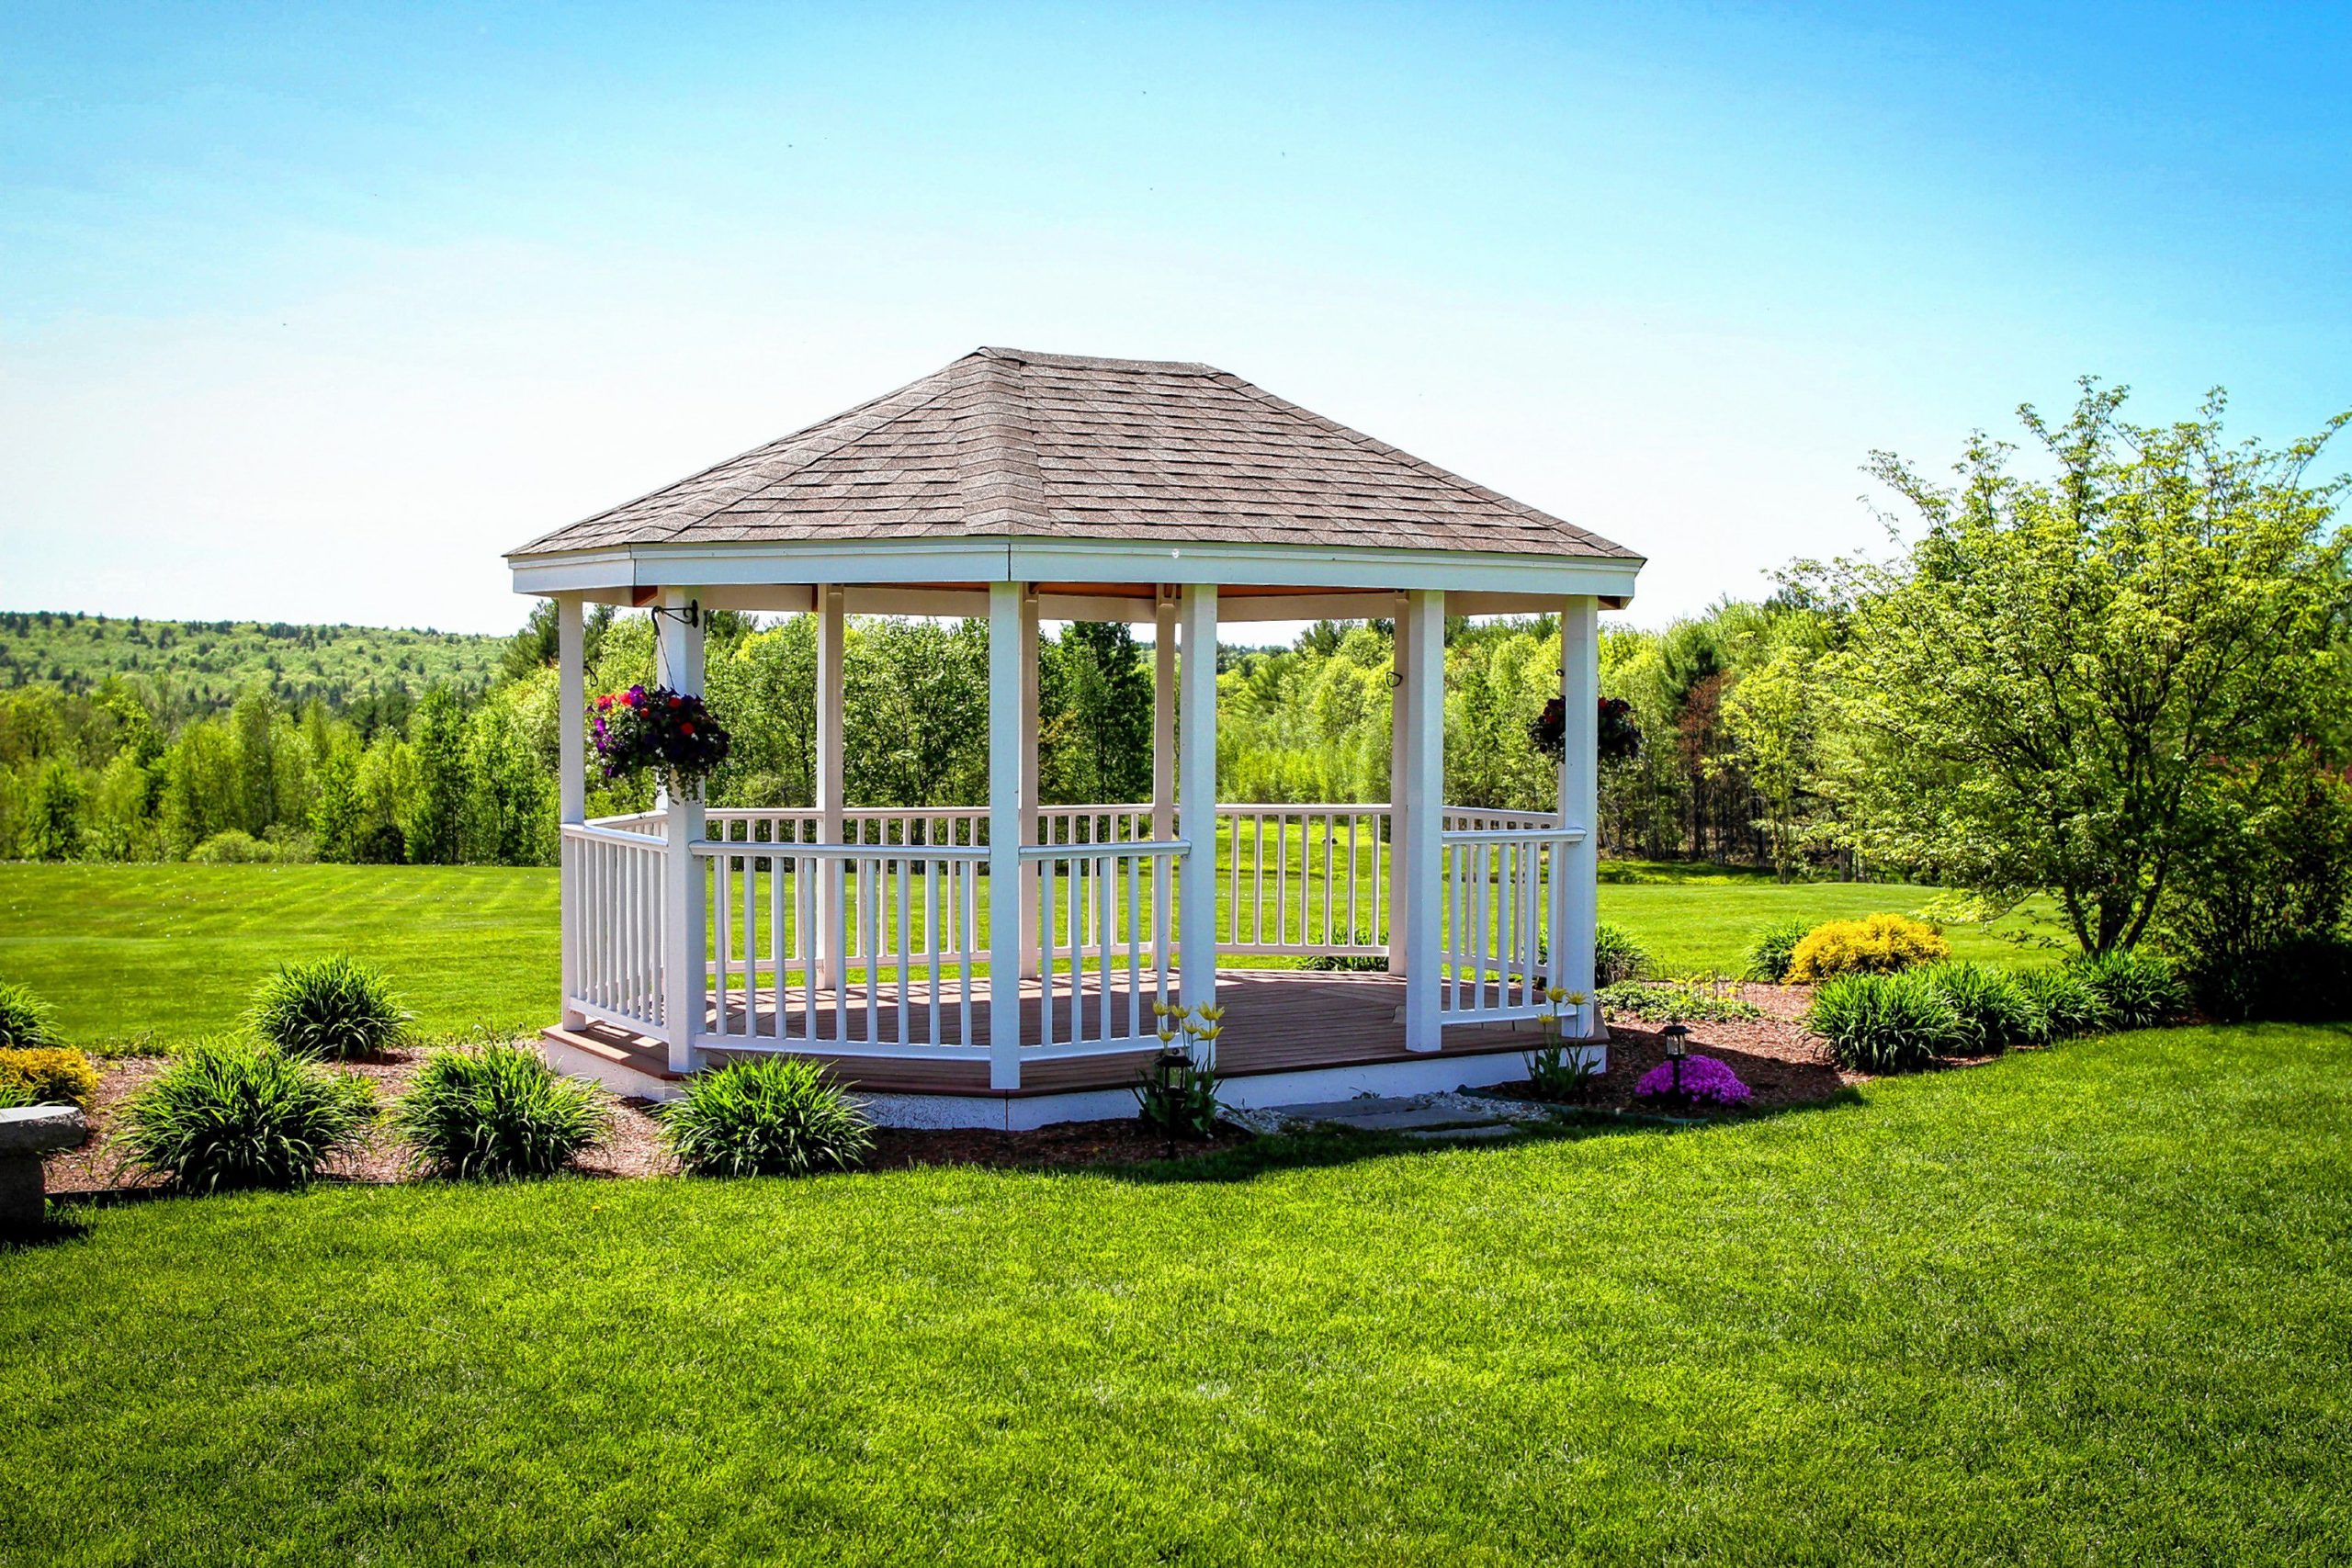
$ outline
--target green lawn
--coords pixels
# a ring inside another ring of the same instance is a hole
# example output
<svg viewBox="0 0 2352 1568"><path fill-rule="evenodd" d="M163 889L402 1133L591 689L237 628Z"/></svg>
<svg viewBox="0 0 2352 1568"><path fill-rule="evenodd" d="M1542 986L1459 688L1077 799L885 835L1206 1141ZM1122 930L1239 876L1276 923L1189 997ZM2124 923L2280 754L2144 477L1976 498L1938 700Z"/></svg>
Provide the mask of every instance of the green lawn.
<svg viewBox="0 0 2352 1568"><path fill-rule="evenodd" d="M2330 1563L2352 1558L2351 1032L2275 1028L2142 1033L1871 1087L1843 1104L1698 1131L1628 1130L1445 1153L1337 1141L1167 1179L940 1169L811 1180L433 1186L151 1202L97 1210L85 1236L0 1257L0 1562L558 1563L1844 1562Z"/></svg>
<svg viewBox="0 0 2352 1568"><path fill-rule="evenodd" d="M0 863L0 978L28 983L55 1005L69 1038L101 1050L180 1039L232 1027L255 981L283 961L351 951L390 970L428 1035L533 1032L553 1019L559 986L554 872L548 870L470 867L8 865ZM1758 878L1626 866L1600 888L1602 918L1628 928L1668 973L1709 968L1738 973L1755 930L1785 915L1815 919L1920 908L1931 890L1885 885L1804 884L1783 887ZM2007 962L2031 961L2034 953L1973 927L1951 932L1957 952Z"/></svg>

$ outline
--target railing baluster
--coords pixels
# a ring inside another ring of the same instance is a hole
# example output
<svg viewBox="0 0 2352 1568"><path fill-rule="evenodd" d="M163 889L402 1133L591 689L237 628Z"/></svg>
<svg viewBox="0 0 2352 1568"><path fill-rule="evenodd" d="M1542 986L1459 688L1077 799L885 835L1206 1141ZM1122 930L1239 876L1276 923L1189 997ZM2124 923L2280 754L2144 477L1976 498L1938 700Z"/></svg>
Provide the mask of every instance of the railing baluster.
<svg viewBox="0 0 2352 1568"><path fill-rule="evenodd" d="M1125 925L1127 940L1128 973L1128 1017L1127 1038L1140 1037L1140 953L1144 924L1143 908L1139 899L1141 856L1125 856L1127 908Z"/></svg>
<svg viewBox="0 0 2352 1568"><path fill-rule="evenodd" d="M1055 883L1055 863L1050 857L1038 860L1039 916L1037 922L1041 952L1039 970L1040 998L1040 1046L1055 1044L1053 1016L1056 936L1054 912L1056 904ZM996 996L995 982L992 977L992 996Z"/></svg>
<svg viewBox="0 0 2352 1568"><path fill-rule="evenodd" d="M903 844L897 863L898 925L896 996L898 1004L899 1043L902 1047L910 1043L910 1029L913 1009L910 984L912 941L909 921L911 912L910 901L910 866L907 849Z"/></svg>
<svg viewBox="0 0 2352 1568"><path fill-rule="evenodd" d="M1113 998L1112 932L1115 911L1114 884L1110 877L1112 861L1099 856L1094 863L1094 874L1100 948L1098 969L1101 995L1100 1007L1101 1040L1107 1043L1113 1037Z"/></svg>

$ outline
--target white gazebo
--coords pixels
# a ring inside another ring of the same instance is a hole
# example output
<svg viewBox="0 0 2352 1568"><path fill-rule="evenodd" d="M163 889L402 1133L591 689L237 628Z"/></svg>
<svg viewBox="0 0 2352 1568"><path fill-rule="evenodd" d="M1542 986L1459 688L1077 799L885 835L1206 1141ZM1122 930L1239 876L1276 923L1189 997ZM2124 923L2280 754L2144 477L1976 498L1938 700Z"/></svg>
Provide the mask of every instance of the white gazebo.
<svg viewBox="0 0 2352 1568"><path fill-rule="evenodd" d="M912 385L528 544L508 556L516 591L556 600L560 621L563 1018L546 1043L563 1066L658 1099L710 1058L763 1051L817 1057L855 1086L886 1122L1015 1128L1131 1111L1128 1089L1159 1044L1155 1001L1225 1009L1216 1063L1228 1104L1264 1105L1518 1078L1553 986L1591 990L1596 883L1597 610L1631 598L1641 557L1202 364L1108 360L984 347ZM718 808L670 799L640 817L584 819L582 604L594 602L651 611L662 684L702 690L702 611L720 608L818 615L816 802L808 807ZM1396 624L1393 791L1386 804L1231 805L1216 799L1216 649L1221 622L1385 617ZM931 809L843 799L841 704L844 617L854 613L985 617L990 631L987 806ZM1555 812L1450 807L1442 797L1445 615L1541 612L1561 615L1566 743ZM1156 628L1153 799L1046 807L1037 800L1036 649L1040 620L1128 620ZM1566 1019L1571 1039L1606 1040L1589 1005ZM1335 973L1297 967L1315 956L1387 960Z"/></svg>

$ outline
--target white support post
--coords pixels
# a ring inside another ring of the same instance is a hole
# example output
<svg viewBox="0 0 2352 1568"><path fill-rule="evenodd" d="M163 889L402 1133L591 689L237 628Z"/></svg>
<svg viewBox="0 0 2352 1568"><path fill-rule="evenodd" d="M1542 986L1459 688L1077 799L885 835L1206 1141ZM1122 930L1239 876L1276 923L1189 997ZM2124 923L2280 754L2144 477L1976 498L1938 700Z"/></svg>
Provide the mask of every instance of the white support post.
<svg viewBox="0 0 2352 1568"><path fill-rule="evenodd" d="M1216 897L1216 742L1217 588L1213 584L1191 584L1182 589L1179 791L1182 835L1188 846L1182 864L1178 905L1182 1003L1188 1007L1217 1004Z"/></svg>
<svg viewBox="0 0 2352 1568"><path fill-rule="evenodd" d="M1553 964L1563 987L1589 994L1594 990L1599 852L1598 815L1598 724L1599 682L1598 600L1584 594L1566 600L1561 616L1564 750L1559 782L1559 812L1563 827L1584 829L1583 840L1566 848L1562 865L1555 868ZM1583 1037L1598 1035L1598 1005L1589 1001L1577 1019Z"/></svg>
<svg viewBox="0 0 2352 1568"><path fill-rule="evenodd" d="M813 789L820 843L840 844L844 832L843 706L845 623L843 588L836 583L816 587L812 604L818 618L815 678L815 745ZM828 859L820 863L809 951L820 987L837 989L842 979L831 972L834 929L843 919L842 862Z"/></svg>
<svg viewBox="0 0 2352 1568"><path fill-rule="evenodd" d="M559 764L559 811L560 824L574 825L584 822L584 643L582 601L577 593L555 596L558 634ZM560 915L561 926L561 962L562 1026L567 1029L583 1028L587 1019L567 1006L570 998L579 994L577 936L582 916L574 848L560 840Z"/></svg>
<svg viewBox="0 0 2352 1568"><path fill-rule="evenodd" d="M1021 843L1040 843L1039 604L1035 583L1022 587L1019 638L1021 670L1019 784ZM1024 863L1020 879L1023 927L1021 974L1023 978L1038 978L1041 960L1041 937L1037 902L1038 875L1035 863Z"/></svg>
<svg viewBox="0 0 2352 1568"><path fill-rule="evenodd" d="M1387 957L1391 975L1408 973L1408 911L1413 902L1407 846L1408 835L1406 782L1411 767L1411 712L1408 676L1411 642L1411 622L1407 611L1407 596L1399 593L1393 621L1393 654L1391 677L1392 728L1388 860L1386 869Z"/></svg>
<svg viewBox="0 0 2352 1568"><path fill-rule="evenodd" d="M1158 592L1155 608L1154 705L1152 773L1153 837L1163 841L1175 837L1177 652L1179 604L1174 587L1163 584Z"/></svg>
<svg viewBox="0 0 2352 1568"><path fill-rule="evenodd" d="M1405 866L1407 886L1406 1046L1411 1052L1434 1052L1442 1042L1441 993L1444 959L1441 927L1442 853L1444 596L1442 591L1415 591L1408 594L1403 622L1409 623L1404 687L1408 714L1408 753L1401 818L1406 830L1404 849L1397 858Z"/></svg>
<svg viewBox="0 0 2352 1568"><path fill-rule="evenodd" d="M1020 638L1023 617L1021 584L1001 581L989 583L989 1053L991 1089L1009 1090L1020 1088L1021 974L1024 922L1021 908L1020 773L1022 667Z"/></svg>
<svg viewBox="0 0 2352 1568"><path fill-rule="evenodd" d="M705 807L702 800L671 800L665 788L659 803L664 813L666 840L665 882L666 951L663 964L663 1017L670 1070L689 1073L698 1065L694 1040L702 1027L707 994L704 870L689 847L705 836ZM701 694L704 675L704 638L696 596L692 589L664 588L660 598L656 642L659 682L683 694Z"/></svg>

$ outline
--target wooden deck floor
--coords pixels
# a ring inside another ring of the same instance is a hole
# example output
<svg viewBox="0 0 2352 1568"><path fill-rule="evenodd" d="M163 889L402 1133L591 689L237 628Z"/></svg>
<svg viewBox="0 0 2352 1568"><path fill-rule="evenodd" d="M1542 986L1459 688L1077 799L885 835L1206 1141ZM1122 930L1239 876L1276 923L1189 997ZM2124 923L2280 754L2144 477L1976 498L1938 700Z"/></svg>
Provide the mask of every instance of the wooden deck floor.
<svg viewBox="0 0 2352 1568"><path fill-rule="evenodd" d="M1216 1057L1221 1074L1233 1077L1408 1059L1404 1041L1402 978L1381 974L1329 974L1302 971L1227 970L1219 975L1219 1000L1227 1010ZM872 1091L989 1095L987 1062L969 1058L915 1061L829 1055L820 1048L805 1054L828 1064L843 1081ZM1125 1087L1134 1082L1149 1051L1023 1061L1022 1095ZM661 1043L601 1022L561 1036L655 1077L668 1077ZM1539 1024L1523 1022L1447 1026L1441 1056L1524 1050L1543 1040ZM1034 1045L1042 1038L1038 985L1024 981L1021 999L1023 1044ZM895 1043L899 1024L894 987L875 998L878 1039ZM864 987L853 987L848 1032L853 1042L864 1037L869 1014ZM988 1040L989 998L982 979L973 1005L974 1041ZM771 1029L773 997L763 989L759 995L761 1032ZM833 1034L832 1007L819 1009L818 1034L827 1040ZM1123 991L1114 998L1114 1022L1124 1025L1125 1000ZM789 1032L801 1032L797 1010L786 1016ZM927 1030L927 1006L918 1006L918 1021ZM1057 1000L1057 1021L1066 1019L1064 1000Z"/></svg>

